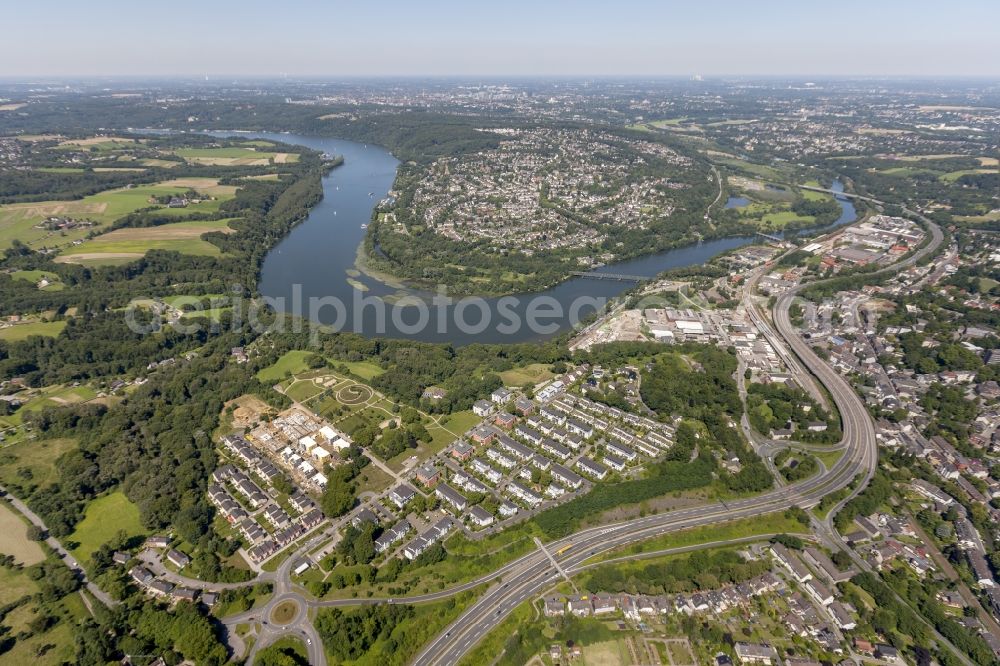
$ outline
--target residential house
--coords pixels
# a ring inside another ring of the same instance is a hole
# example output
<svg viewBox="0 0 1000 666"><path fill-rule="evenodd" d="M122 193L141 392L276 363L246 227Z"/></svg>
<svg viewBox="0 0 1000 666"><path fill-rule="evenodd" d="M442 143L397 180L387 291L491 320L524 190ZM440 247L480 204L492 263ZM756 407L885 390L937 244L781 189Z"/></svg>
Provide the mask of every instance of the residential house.
<svg viewBox="0 0 1000 666"><path fill-rule="evenodd" d="M477 400L473 405L473 411L477 416L486 417L494 411L494 405L492 402L485 400Z"/></svg>
<svg viewBox="0 0 1000 666"><path fill-rule="evenodd" d="M389 498L399 509L403 509L417 494L415 490L409 485L404 483L394 488L389 494Z"/></svg>

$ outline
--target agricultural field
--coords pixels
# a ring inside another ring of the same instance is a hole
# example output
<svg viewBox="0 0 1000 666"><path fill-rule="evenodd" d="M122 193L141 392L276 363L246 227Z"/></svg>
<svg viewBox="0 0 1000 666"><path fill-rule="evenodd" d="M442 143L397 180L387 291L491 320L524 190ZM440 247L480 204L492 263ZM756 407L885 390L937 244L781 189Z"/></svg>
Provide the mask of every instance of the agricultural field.
<svg viewBox="0 0 1000 666"><path fill-rule="evenodd" d="M49 281L48 285L41 287L43 290L54 291L62 290L65 286L56 274L48 271L40 270L18 270L10 273L12 279L25 281L37 284L44 280Z"/></svg>
<svg viewBox="0 0 1000 666"><path fill-rule="evenodd" d="M133 139L118 137L96 136L82 139L68 139L60 142L57 147L61 149L74 149L84 148L101 152L138 148L146 141L142 139Z"/></svg>
<svg viewBox="0 0 1000 666"><path fill-rule="evenodd" d="M190 163L214 166L265 166L273 164L284 164L298 161L299 155L295 153L257 151L255 146L247 147L205 148L189 148L177 149L172 153Z"/></svg>
<svg viewBox="0 0 1000 666"><path fill-rule="evenodd" d="M40 389L24 404L19 412L15 413L15 416L21 412L27 412L39 410L49 407L63 407L93 400L97 397L97 391L85 385L77 386L67 386L55 385Z"/></svg>
<svg viewBox="0 0 1000 666"><path fill-rule="evenodd" d="M114 221L128 214L144 208L155 208L173 211L169 214L181 214L217 211L220 203L235 196L235 186L218 186L218 181L210 178L184 178L154 184L110 190L76 200L64 201L50 201L7 204L0 206L0 249L9 247L15 239L35 249L43 247L62 247L87 236L95 227L84 227L62 230L52 230L36 226L51 216L91 222L97 226ZM154 197L181 195L192 189L203 195L214 198L182 208L170 209L154 201Z"/></svg>
<svg viewBox="0 0 1000 666"><path fill-rule="evenodd" d="M983 169L971 169L952 171L941 175L940 180L949 183L953 183L963 176L966 175L993 174L997 173L997 168L985 168Z"/></svg>
<svg viewBox="0 0 1000 666"><path fill-rule="evenodd" d="M181 222L152 227L124 228L115 230L74 246L55 259L62 263L80 263L91 265L127 262L140 258L152 250L163 250L198 256L219 256L221 252L218 247L200 238L206 233L218 231L229 234L233 231L229 226L231 219Z"/></svg>
<svg viewBox="0 0 1000 666"><path fill-rule="evenodd" d="M0 483L7 486L29 482L40 487L45 487L58 480L57 461L61 455L76 448L77 444L76 440L69 438L24 441L0 448Z"/></svg>
<svg viewBox="0 0 1000 666"><path fill-rule="evenodd" d="M93 500L87 505L83 519L76 526L75 531L64 541L78 544L70 550L75 557L84 562L88 561L92 553L102 545L115 537L120 530L129 536L139 536L145 534L146 530L140 522L139 509L119 490Z"/></svg>
<svg viewBox="0 0 1000 666"><path fill-rule="evenodd" d="M14 557L16 562L26 565L32 565L45 559L45 553L38 543L27 538L27 525L15 511L4 503L0 503L0 554L10 555Z"/></svg>
<svg viewBox="0 0 1000 666"><path fill-rule="evenodd" d="M45 173L82 173L86 170L81 167L41 167L36 170Z"/></svg>
<svg viewBox="0 0 1000 666"><path fill-rule="evenodd" d="M55 321L53 322L31 322L15 324L0 328L0 340L11 342L22 341L33 335L37 335L51 337L57 337L66 325L66 321Z"/></svg>

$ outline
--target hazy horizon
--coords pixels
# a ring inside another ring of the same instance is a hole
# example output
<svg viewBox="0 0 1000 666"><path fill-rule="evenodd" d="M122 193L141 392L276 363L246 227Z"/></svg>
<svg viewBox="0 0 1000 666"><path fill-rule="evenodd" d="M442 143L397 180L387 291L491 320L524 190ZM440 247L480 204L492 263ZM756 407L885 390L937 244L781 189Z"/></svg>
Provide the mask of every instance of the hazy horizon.
<svg viewBox="0 0 1000 666"><path fill-rule="evenodd" d="M202 3L180 0L167 9L108 0L79 3L55 0L9 7L9 27L0 46L0 79L74 78L278 78L549 77L734 77L979 78L1000 76L1000 2L965 0L949 4L946 11L928 0L875 4L850 0L819 7L782 0L763 0L750 7L736 1L697 5L630 0L610 6L592 1L537 3L513 0L500 8L443 0L418 5L393 1L372 5L336 2L319 5L293 0L276 7L259 1Z"/></svg>

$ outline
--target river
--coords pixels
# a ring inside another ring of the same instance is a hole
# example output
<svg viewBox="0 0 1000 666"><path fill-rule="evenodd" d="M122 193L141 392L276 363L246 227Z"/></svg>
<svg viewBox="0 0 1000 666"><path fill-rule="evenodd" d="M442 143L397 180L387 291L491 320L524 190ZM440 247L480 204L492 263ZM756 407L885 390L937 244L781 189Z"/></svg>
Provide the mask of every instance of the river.
<svg viewBox="0 0 1000 666"><path fill-rule="evenodd" d="M344 163L323 178L324 199L265 257L259 287L262 294L280 311L304 316L335 328L375 336L398 337L460 345L475 343L512 343L543 339L568 329L574 321L594 311L596 304L621 293L635 283L575 277L542 292L497 298L467 298L448 303L438 297L438 303L429 302L433 294L399 288L357 272L354 262L373 208L391 189L398 161L384 148L339 139L255 132L238 134L302 145L323 152L344 157ZM667 269L703 264L716 255L754 242L754 236L738 236L702 242L600 267L595 272L651 277ZM855 209L847 199L836 198L843 210L839 219L821 231L856 220ZM832 189L843 191L839 181Z"/></svg>

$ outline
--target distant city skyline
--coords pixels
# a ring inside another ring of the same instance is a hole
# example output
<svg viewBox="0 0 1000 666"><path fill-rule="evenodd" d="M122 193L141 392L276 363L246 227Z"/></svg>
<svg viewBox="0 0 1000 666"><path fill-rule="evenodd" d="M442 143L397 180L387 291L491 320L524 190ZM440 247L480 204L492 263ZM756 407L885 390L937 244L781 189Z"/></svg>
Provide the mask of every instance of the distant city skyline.
<svg viewBox="0 0 1000 666"><path fill-rule="evenodd" d="M86 2L44 1L8 6L4 39L0 43L0 77L139 76L295 76L655 76L659 75L890 76L1000 76L1000 3L988 0L961 0L944 5L926 0L875 3L852 0L823 4L776 0L700 3L627 1L615 3L511 0L501 5L440 0L421 3L389 1L376 4L290 0L278 5L257 1L173 2L168 6L107 0Z"/></svg>

